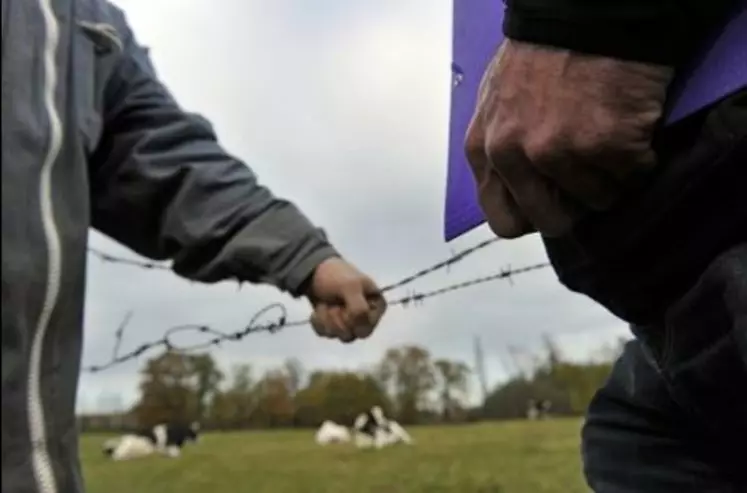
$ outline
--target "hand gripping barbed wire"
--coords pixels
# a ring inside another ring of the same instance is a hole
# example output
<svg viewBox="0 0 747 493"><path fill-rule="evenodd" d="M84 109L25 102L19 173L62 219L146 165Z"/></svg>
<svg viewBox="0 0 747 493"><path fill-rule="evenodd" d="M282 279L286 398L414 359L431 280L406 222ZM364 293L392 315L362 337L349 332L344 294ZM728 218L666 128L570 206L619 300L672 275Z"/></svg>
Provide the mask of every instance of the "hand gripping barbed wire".
<svg viewBox="0 0 747 493"><path fill-rule="evenodd" d="M140 345L133 350L123 354L118 354L125 328L133 313L128 313L116 332L114 353L110 361L104 364L83 367L84 372L97 373L139 357L143 354L159 347L167 351L188 352L204 350L211 347L219 346L222 342L239 341L249 335L261 332L274 333L285 328L309 325L311 319L287 320L287 308L283 303L275 302L260 309L243 329L229 333L220 331L203 324L189 324L174 326L168 329L162 338ZM405 308L420 305L424 300L477 285L500 280L510 280L514 276L549 267L550 263L544 262L513 269L509 267L493 274L474 278L426 292L412 292L400 297L387 300L388 306L401 306ZM477 252L497 242L500 238L491 238L454 254L448 258L381 288L379 295L383 297L386 293L405 286L432 273L449 268L456 263ZM171 270L166 264L129 259L112 255L93 248L88 248L91 254L106 262L153 270ZM191 332L201 334L208 338L204 342L186 346L177 345L172 342L177 333ZM260 319L267 316L276 311L277 317L275 322L259 323Z"/></svg>

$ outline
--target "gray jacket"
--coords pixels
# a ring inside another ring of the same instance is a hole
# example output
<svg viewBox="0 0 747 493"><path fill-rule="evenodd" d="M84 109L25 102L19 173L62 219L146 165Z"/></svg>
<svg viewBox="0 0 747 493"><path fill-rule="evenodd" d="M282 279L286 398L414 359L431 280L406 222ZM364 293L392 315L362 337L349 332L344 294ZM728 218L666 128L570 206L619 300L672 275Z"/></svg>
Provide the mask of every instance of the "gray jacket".
<svg viewBox="0 0 747 493"><path fill-rule="evenodd" d="M122 12L104 0L2 0L2 493L78 493L84 491L78 461L78 441L74 411L81 352L87 233L90 225L151 259L172 259L175 273L205 283L231 278L243 281L270 283L297 296L318 262L336 254L325 238L292 203L276 198L260 184L245 164L227 154L218 143L208 121L182 111L155 74L146 50L137 44Z"/></svg>

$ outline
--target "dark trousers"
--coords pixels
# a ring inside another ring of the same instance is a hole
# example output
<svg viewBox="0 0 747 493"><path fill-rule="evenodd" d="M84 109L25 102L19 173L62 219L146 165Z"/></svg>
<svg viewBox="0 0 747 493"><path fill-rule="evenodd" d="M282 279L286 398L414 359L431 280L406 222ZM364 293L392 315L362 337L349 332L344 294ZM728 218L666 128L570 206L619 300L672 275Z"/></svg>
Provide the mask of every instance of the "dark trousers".
<svg viewBox="0 0 747 493"><path fill-rule="evenodd" d="M560 280L571 289L591 297L631 324L636 338L625 347L606 384L592 400L582 434L584 469L590 487L597 493L747 493L747 91L743 91L707 111L662 131L655 141L661 168L651 183L633 193L613 211L587 219L567 238L545 239L547 251Z"/></svg>

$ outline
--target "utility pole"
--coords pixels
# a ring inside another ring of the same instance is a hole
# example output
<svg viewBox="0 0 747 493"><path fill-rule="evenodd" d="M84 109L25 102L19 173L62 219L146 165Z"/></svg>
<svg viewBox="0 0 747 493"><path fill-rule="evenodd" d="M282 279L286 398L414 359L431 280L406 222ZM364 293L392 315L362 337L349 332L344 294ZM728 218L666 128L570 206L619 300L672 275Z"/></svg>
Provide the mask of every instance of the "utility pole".
<svg viewBox="0 0 747 493"><path fill-rule="evenodd" d="M476 336L474 339L475 368L479 381L482 393L482 404L484 404L487 398L487 381L484 364L484 356L480 339Z"/></svg>
<svg viewBox="0 0 747 493"><path fill-rule="evenodd" d="M549 368L548 368L551 373L555 371L557 367L560 362L560 353L554 341L550 335L546 333L542 336L546 347L547 353L547 361Z"/></svg>

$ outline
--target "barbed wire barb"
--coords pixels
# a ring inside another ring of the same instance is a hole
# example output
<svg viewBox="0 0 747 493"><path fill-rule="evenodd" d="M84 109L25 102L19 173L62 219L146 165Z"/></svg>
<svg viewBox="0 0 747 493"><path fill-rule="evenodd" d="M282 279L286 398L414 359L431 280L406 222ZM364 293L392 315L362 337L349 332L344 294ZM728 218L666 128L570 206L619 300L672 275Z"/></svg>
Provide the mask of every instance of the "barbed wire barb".
<svg viewBox="0 0 747 493"><path fill-rule="evenodd" d="M115 333L115 345L114 345L112 358L118 358L119 351L123 338L124 331L131 319L133 314L133 310L129 310L127 313Z"/></svg>

